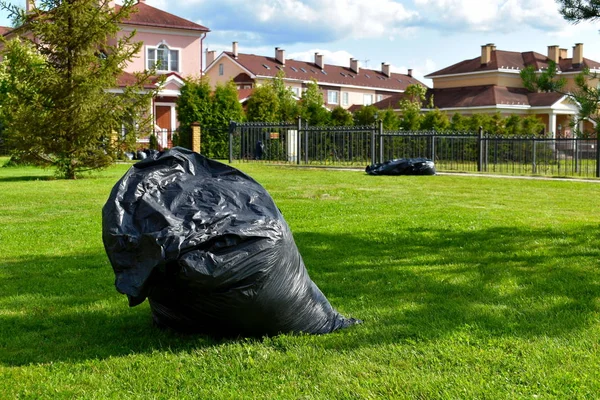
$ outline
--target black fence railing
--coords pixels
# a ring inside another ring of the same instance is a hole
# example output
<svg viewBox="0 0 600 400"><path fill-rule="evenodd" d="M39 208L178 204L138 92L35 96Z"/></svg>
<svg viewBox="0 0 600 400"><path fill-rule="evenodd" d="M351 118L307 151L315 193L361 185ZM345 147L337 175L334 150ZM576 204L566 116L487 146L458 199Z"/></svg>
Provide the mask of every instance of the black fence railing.
<svg viewBox="0 0 600 400"><path fill-rule="evenodd" d="M600 139L562 138L558 139L530 137L487 136L482 130L475 132L397 131L384 131L381 123L377 126L345 127L314 127L305 125L299 120L297 124L232 123L229 132L229 160L260 161L314 165L363 166L392 159L424 157L433 160L438 171L475 172L497 174L592 177L600 177Z"/></svg>

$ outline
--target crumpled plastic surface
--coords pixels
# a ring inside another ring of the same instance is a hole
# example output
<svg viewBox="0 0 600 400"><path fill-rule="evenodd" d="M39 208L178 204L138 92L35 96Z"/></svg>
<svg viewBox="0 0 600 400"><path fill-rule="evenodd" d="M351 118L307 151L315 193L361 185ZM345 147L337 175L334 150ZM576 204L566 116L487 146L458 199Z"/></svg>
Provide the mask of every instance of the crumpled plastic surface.
<svg viewBox="0 0 600 400"><path fill-rule="evenodd" d="M425 158L416 158L412 159L395 159L387 161L383 163L372 164L372 165L366 167L366 173L372 175L435 175L436 173L435 166L433 161Z"/></svg>
<svg viewBox="0 0 600 400"><path fill-rule="evenodd" d="M361 322L354 319L347 319L337 312L310 278L286 222L270 196L260 184L240 171L182 148L174 148L134 164L113 189L103 209L102 230L104 246L116 276L115 285L118 291L128 296L130 306L138 305L148 298L155 324L181 331L205 333L220 336L262 336L290 332L327 333Z"/></svg>

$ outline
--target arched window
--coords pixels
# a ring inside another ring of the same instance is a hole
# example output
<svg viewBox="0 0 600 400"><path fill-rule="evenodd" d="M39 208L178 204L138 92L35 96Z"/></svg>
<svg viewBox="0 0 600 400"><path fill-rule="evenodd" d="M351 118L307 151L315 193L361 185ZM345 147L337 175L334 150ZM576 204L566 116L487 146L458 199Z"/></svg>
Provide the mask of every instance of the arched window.
<svg viewBox="0 0 600 400"><path fill-rule="evenodd" d="M147 68L150 69L154 68L158 71L163 72L179 72L179 50L170 49L166 44L163 43L156 47L147 47Z"/></svg>

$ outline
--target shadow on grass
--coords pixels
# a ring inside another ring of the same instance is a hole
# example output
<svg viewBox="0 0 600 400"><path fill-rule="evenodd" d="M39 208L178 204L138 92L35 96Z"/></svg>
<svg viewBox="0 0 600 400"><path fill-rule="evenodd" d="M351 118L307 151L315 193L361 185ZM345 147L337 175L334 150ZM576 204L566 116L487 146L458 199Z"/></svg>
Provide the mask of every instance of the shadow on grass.
<svg viewBox="0 0 600 400"><path fill-rule="evenodd" d="M45 181L56 180L56 177L52 175L48 175L50 176L18 176L0 177L0 182L17 182L38 181Z"/></svg>
<svg viewBox="0 0 600 400"><path fill-rule="evenodd" d="M320 340L323 347L354 348L384 344L466 337L465 339L559 337L595 325L599 314L600 274L596 265L600 255L596 240L600 235L600 226L585 226L575 230L494 228L475 231L427 230L395 230L363 234L343 235L299 232L295 238L311 277L329 299L343 314L365 320L364 324ZM66 257L28 259L0 265L3 287L0 293L0 363L7 365L98 359L157 351L184 351L225 343L202 336L180 335L153 327L148 303L129 309L125 296L116 293L113 283L114 275L103 252Z"/></svg>
<svg viewBox="0 0 600 400"><path fill-rule="evenodd" d="M2 281L2 290L0 294L0 364L17 366L29 364L106 358L164 350L190 350L225 342L201 336L185 335L159 329L154 326L147 302L135 308L129 308L126 296L117 293L113 283L114 275L105 255L100 253L94 255L74 255L70 257L38 258L0 264L0 274Z"/></svg>
<svg viewBox="0 0 600 400"><path fill-rule="evenodd" d="M432 340L459 336L466 331L471 338L516 337L526 338L562 336L595 325L600 314L600 272L598 268L600 227L595 225L568 231L540 229L493 228L485 230L462 232L435 230L380 232L367 235L330 235L315 233L300 233L294 236L312 278L330 300L342 313L364 320L364 336L359 333L348 335L349 345L358 347L405 340Z"/></svg>

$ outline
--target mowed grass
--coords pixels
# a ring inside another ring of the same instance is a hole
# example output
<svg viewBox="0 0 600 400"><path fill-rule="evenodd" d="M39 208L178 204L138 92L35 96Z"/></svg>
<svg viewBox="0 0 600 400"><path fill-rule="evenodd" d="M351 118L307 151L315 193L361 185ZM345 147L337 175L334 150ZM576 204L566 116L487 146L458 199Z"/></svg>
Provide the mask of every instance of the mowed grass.
<svg viewBox="0 0 600 400"><path fill-rule="evenodd" d="M101 242L101 209L114 183L126 172L126 164L78 181L53 180L51 172L29 168L0 168L0 398L169 399L508 399L595 399L600 394L600 185L596 182L508 179L466 176L374 177L358 172L234 163L265 186L275 200L289 224L312 279L342 314L364 320L364 324L328 335L284 335L260 339L217 340L197 335L182 335L154 328L147 303L129 309L126 298L114 290L114 276Z"/></svg>

